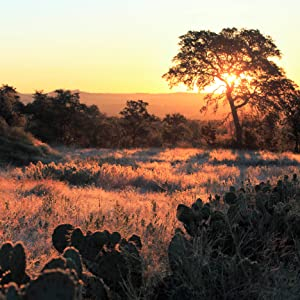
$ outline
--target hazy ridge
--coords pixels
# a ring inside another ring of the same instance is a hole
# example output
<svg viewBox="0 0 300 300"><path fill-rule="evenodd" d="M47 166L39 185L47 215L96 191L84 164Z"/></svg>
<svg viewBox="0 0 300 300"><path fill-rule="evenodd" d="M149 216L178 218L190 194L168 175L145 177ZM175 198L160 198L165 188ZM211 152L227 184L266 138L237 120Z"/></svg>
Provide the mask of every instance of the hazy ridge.
<svg viewBox="0 0 300 300"><path fill-rule="evenodd" d="M216 114L207 113L206 115L200 113L200 108L202 107L205 94L193 93L163 93L159 94L149 93L92 93L75 90L80 93L80 98L81 102L91 106L93 104L98 106L101 112L105 113L109 116L118 116L119 112L124 108L127 100L138 100L140 99L149 103L149 111L154 114L160 117L163 117L167 114L176 113L180 113L190 119L219 119L223 117L224 113L224 109L221 107L219 112ZM32 101L32 94L20 94L21 100L25 103Z"/></svg>

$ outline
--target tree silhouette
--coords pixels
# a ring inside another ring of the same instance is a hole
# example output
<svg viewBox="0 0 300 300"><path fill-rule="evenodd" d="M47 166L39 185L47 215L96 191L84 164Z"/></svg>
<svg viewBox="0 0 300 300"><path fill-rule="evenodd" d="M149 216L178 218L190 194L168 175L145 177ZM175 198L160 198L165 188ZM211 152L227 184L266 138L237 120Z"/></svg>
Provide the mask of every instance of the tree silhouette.
<svg viewBox="0 0 300 300"><path fill-rule="evenodd" d="M214 122L208 122L208 123L202 126L201 130L201 134L208 145L212 146L216 141L217 138L216 133L216 126L212 123Z"/></svg>
<svg viewBox="0 0 300 300"><path fill-rule="evenodd" d="M178 113L173 113L175 114L167 114L163 120L163 138L165 142L169 145L175 146L180 142L189 140L192 134L190 129L188 126L188 120L182 115Z"/></svg>
<svg viewBox="0 0 300 300"><path fill-rule="evenodd" d="M259 109L262 102L264 102L267 93L261 94L257 92L259 86L263 84L266 78L280 77L284 76L284 72L280 69L272 59L281 57L280 52L274 43L271 37L262 35L258 30L249 30L243 29L230 28L224 29L219 33L215 33L210 31L189 31L187 34L180 36L180 48L179 52L173 59L174 64L163 77L168 81L171 87L182 83L190 89L198 88L200 92L209 86L213 86L218 82L220 83L214 92L207 94L205 98L206 102L201 110L206 111L208 107L213 104L216 112L220 101L224 101L229 104L235 128L235 137L237 146L243 146L243 132L239 115L238 110L246 106Z"/></svg>
<svg viewBox="0 0 300 300"><path fill-rule="evenodd" d="M56 90L54 96L50 96L41 92L36 92L33 97L34 101L28 104L26 109L29 119L28 129L36 136L43 141L54 144L77 145L87 147L94 145L102 146L98 138L102 132L102 124L105 117L95 105L88 106L80 102L80 95L67 90ZM94 136L97 134L97 138Z"/></svg>
<svg viewBox="0 0 300 300"><path fill-rule="evenodd" d="M130 139L125 142L135 147L137 146L139 147L147 144L147 139L153 129L153 126L156 121L158 121L157 117L149 113L147 109L148 103L141 100L136 101L132 100L128 100L125 108L120 112L122 124L125 131L125 134L128 139Z"/></svg>
<svg viewBox="0 0 300 300"><path fill-rule="evenodd" d="M7 85L3 85L0 89L0 119L6 123L9 126L23 127L25 125L26 121L26 120L23 114L24 106L24 104L20 101L19 96L15 88L12 87Z"/></svg>

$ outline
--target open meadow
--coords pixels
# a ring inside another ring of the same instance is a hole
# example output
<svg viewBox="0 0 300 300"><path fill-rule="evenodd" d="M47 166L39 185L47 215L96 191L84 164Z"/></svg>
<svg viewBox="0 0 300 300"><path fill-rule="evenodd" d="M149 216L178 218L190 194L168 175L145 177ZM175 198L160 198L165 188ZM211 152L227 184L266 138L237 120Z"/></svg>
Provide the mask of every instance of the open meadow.
<svg viewBox="0 0 300 300"><path fill-rule="evenodd" d="M140 235L143 246L141 252L145 283L168 274L168 246L176 228L183 227L176 217L177 205L182 204L189 206L199 198L206 202L217 194L221 195L221 203L225 193L233 186L238 190L242 186L249 194L260 181L273 184L287 175L299 174L300 156L290 153L275 154L263 151L212 150L190 149L163 149L99 150L94 149L78 150L65 148L58 150L64 155L61 160L47 164L39 163L19 168L11 167L1 171L0 176L1 209L0 222L1 243L7 240L22 241L27 248L28 263L27 268L31 274L40 270L47 260L57 252L51 245L51 235L56 226L63 223L69 223L86 231L104 230L117 231L126 238L133 234Z"/></svg>

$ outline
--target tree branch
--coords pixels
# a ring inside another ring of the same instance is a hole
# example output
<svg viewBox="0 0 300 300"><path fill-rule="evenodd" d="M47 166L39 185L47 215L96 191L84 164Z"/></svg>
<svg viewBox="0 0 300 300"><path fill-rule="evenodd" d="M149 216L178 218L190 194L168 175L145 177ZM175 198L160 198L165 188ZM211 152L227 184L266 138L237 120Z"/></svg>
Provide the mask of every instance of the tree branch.
<svg viewBox="0 0 300 300"><path fill-rule="evenodd" d="M241 103L237 105L235 105L235 108L238 109L246 105L250 100L250 98L248 98Z"/></svg>

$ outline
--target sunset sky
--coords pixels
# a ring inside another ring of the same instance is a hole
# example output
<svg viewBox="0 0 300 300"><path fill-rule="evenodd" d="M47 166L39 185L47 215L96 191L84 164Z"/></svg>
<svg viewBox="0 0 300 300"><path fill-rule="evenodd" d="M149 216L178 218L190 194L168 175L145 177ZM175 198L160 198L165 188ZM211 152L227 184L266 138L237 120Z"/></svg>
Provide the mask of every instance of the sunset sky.
<svg viewBox="0 0 300 300"><path fill-rule="evenodd" d="M127 93L141 92L150 93L163 93L183 90L179 88L170 90L167 83L161 77L171 65L171 60L178 50L178 37L190 30L209 30L218 32L223 28L230 27L258 29L264 34L271 36L284 56L280 63L286 69L288 77L300 84L300 37L299 33L300 23L300 2L296 0L213 0L209 1L191 0L66 0L1 0L0 34L1 40L0 71L1 84L13 85L18 91L29 93L42 89L47 92L58 88L75 89L92 92Z"/></svg>

